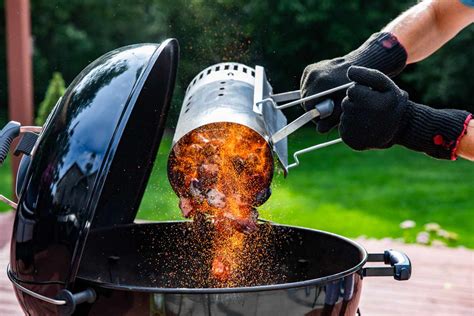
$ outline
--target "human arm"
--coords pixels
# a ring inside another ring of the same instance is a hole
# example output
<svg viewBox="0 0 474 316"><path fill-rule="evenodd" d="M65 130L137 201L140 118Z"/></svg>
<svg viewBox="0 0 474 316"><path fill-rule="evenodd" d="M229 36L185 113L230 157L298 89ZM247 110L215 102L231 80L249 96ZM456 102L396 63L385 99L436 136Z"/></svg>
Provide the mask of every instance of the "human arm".
<svg viewBox="0 0 474 316"><path fill-rule="evenodd" d="M466 134L461 138L456 154L461 157L468 160L474 161L474 120L471 120L468 126L467 127Z"/></svg>
<svg viewBox="0 0 474 316"><path fill-rule="evenodd" d="M412 63L427 57L455 35L463 28L474 21L474 7L470 7L463 4L458 0L424 0L403 13L384 28L382 32L373 34L364 44L357 49L344 56L328 60L321 61L307 66L304 71L301 80L301 90L304 97L344 84L349 81L346 75L347 69L353 65L362 66L379 70L392 77L401 72L407 63ZM339 123L341 112L340 104L346 93L342 92L332 96L335 102L335 111L330 117L318 122L318 131L323 133L328 131ZM305 109L311 109L319 100L315 100L304 105Z"/></svg>
<svg viewBox="0 0 474 316"><path fill-rule="evenodd" d="M355 82L354 86L348 89L347 96L342 102L342 108L343 112L339 129L341 137L346 144L355 150L378 149L389 148L396 144L403 146L416 151L423 152L435 158L441 159L454 160L459 156L470 160L474 155L474 138L472 134L473 127L472 114L466 111L451 109L436 109L410 101L407 93L397 87L392 80L379 71L362 67L349 67L348 74L349 79Z"/></svg>
<svg viewBox="0 0 474 316"><path fill-rule="evenodd" d="M395 35L407 53L407 64L413 63L424 59L436 51L452 38L465 27L474 22L474 7L470 7L457 0L425 0L412 7L403 13L387 25L382 31Z"/></svg>

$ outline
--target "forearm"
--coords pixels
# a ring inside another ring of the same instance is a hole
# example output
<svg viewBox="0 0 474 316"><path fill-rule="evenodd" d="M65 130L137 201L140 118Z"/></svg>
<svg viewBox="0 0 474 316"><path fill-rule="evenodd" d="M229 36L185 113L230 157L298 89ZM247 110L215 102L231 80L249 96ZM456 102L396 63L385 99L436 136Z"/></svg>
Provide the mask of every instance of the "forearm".
<svg viewBox="0 0 474 316"><path fill-rule="evenodd" d="M458 0L424 0L411 8L402 14L386 26L383 31L393 33L408 52L407 64L416 62L428 57L453 37L466 26L474 22L474 8L470 8L464 5Z"/></svg>
<svg viewBox="0 0 474 316"><path fill-rule="evenodd" d="M456 154L461 157L469 160L474 161L474 119L473 121L472 119L467 128L466 133L461 139L459 145L457 149Z"/></svg>

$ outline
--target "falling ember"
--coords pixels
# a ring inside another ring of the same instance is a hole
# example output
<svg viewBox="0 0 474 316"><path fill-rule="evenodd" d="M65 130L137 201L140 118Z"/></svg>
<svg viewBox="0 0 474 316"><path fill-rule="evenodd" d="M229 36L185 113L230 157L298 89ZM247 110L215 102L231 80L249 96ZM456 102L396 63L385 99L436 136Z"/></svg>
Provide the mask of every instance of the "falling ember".
<svg viewBox="0 0 474 316"><path fill-rule="evenodd" d="M212 264L211 270L214 277L220 281L225 281L229 278L230 272L230 266L231 264L221 257L215 257L212 263Z"/></svg>
<svg viewBox="0 0 474 316"><path fill-rule="evenodd" d="M170 155L168 167L169 178L173 188L180 198L179 206L184 217L191 218L195 220L209 219L214 224L213 257L211 269L212 277L227 286L231 286L235 273L242 264L244 259L242 254L245 244L245 235L257 231L257 214L256 207L264 203L270 195L269 187L272 179L273 171L273 160L270 148L264 138L254 131L240 124L222 122L209 124L194 130L183 137L175 144Z"/></svg>

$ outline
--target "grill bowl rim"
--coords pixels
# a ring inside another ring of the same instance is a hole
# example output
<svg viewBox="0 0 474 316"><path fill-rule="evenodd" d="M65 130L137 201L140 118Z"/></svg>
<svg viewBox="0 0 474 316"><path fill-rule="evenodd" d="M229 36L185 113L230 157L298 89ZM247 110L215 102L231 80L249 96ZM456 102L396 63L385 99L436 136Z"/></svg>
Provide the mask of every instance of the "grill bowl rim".
<svg viewBox="0 0 474 316"><path fill-rule="evenodd" d="M94 285L103 288L115 290L152 293L175 294L215 294L238 293L260 292L264 291L283 290L311 286L320 286L332 281L337 280L361 271L368 258L368 253L364 247L357 242L346 237L333 233L310 228L292 225L287 225L270 222L272 226L276 226L307 231L332 237L337 238L357 248L362 256L358 264L344 271L324 277L295 282L281 283L276 284L242 287L216 288L173 288L159 287L137 286L125 284L116 284L108 282L102 282L77 275L77 279L90 285ZM132 226L153 225L165 223L169 224L176 223L182 223L191 222L188 220L171 220L169 221L161 221L142 223L136 223L120 226ZM111 229L109 227L104 229ZM117 227L111 228L116 229Z"/></svg>

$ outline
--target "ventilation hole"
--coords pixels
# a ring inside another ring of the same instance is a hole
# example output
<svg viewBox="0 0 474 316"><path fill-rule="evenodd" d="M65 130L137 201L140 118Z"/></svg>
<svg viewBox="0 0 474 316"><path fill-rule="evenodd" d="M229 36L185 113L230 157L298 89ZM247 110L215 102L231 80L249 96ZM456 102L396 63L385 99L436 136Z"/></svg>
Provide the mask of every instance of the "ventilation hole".
<svg viewBox="0 0 474 316"><path fill-rule="evenodd" d="M244 67L243 70L244 73L247 73L247 68Z"/></svg>
<svg viewBox="0 0 474 316"><path fill-rule="evenodd" d="M220 66L217 66L215 70L218 71L220 70Z"/></svg>
<svg viewBox="0 0 474 316"><path fill-rule="evenodd" d="M186 108L189 108L191 104L189 101L188 104L187 103Z"/></svg>
<svg viewBox="0 0 474 316"><path fill-rule="evenodd" d="M192 83L193 86L196 82L196 79L194 79Z"/></svg>
<svg viewBox="0 0 474 316"><path fill-rule="evenodd" d="M238 65L234 65L233 69L234 67L234 70L238 70Z"/></svg>
<svg viewBox="0 0 474 316"><path fill-rule="evenodd" d="M220 93L222 94L218 94L218 96L223 96L225 94Z"/></svg>
<svg viewBox="0 0 474 316"><path fill-rule="evenodd" d="M199 79L203 79L202 78L204 74L205 73L201 73L199 77Z"/></svg>
<svg viewBox="0 0 474 316"><path fill-rule="evenodd" d="M226 88L222 87L218 90L226 90L224 89Z"/></svg>
<svg viewBox="0 0 474 316"><path fill-rule="evenodd" d="M192 94L191 96L189 96L188 100L191 100L193 96Z"/></svg>
<svg viewBox="0 0 474 316"><path fill-rule="evenodd" d="M190 108L186 109L184 113L188 113L189 109Z"/></svg>
<svg viewBox="0 0 474 316"><path fill-rule="evenodd" d="M229 65L225 65L224 70L228 70L229 69Z"/></svg>
<svg viewBox="0 0 474 316"><path fill-rule="evenodd" d="M227 83L224 81L219 82L222 84L223 84Z"/></svg>
<svg viewBox="0 0 474 316"><path fill-rule="evenodd" d="M211 73L212 69L208 69L207 74L208 75Z"/></svg>
<svg viewBox="0 0 474 316"><path fill-rule="evenodd" d="M252 77L255 77L255 73L256 72L252 71L251 72Z"/></svg>

